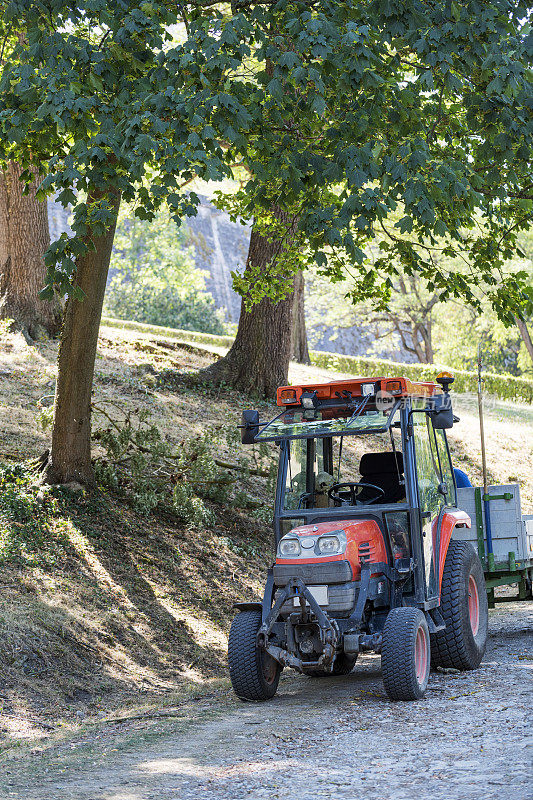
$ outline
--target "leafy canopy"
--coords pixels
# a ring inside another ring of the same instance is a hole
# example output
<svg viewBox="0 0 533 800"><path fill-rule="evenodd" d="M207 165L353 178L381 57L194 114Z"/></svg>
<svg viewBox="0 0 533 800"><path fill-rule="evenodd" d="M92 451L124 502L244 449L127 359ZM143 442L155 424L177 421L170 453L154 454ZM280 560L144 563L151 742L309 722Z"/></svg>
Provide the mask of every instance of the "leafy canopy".
<svg viewBox="0 0 533 800"><path fill-rule="evenodd" d="M230 5L206 0L178 5L152 0L83 0L75 5L59 0L34 3L0 1L6 45L0 91L0 158L39 163L44 174L42 194L59 187L62 201L74 205L74 237L53 243L48 255L48 283L69 290L76 260L112 219L110 188L137 204L137 216L150 218L165 200L176 219L193 212L197 198L185 185L196 176L215 181L232 174L233 165L245 166L251 175L234 201L235 212L254 218L272 235L284 236L271 211L276 206L291 210L299 226L298 246L265 275L247 274L237 285L251 301L286 291L286 276L312 258L334 282L355 271L358 297L387 296L398 270L422 275L442 299L453 294L475 302L474 286L482 285L502 319L533 303L524 272L504 276L503 264L516 253L516 234L531 222L533 205L531 174L532 119L530 10L527 3L504 0L361 0L301 2L294 0L237 0ZM442 271L432 256L436 249L450 258L467 252L471 271L456 273ZM386 233L378 260L370 270L365 262L365 246L380 230Z"/></svg>
<svg viewBox="0 0 533 800"><path fill-rule="evenodd" d="M265 229L284 236L271 211L258 212L258 208L282 202L292 207L300 227L301 267L312 253L323 274L335 281L344 280L348 270L355 276L354 300L378 296L386 303L398 271L420 274L441 299L461 297L478 306L477 287L481 286L502 319L512 322L511 311L531 310L533 297L525 270L506 274L503 265L517 253L516 236L533 221L532 145L533 141L532 38L528 19L533 15L526 3L492 2L403 2L374 0L345 4L329 17L333 3L320 3L300 11L264 48L272 67L269 88L275 97L265 104L265 128L285 132L274 155L268 141L254 140L255 158L248 156L254 177L231 202L240 215L256 213ZM238 281L240 290L255 300L265 292L265 278L250 272ZM446 271L438 264L455 257L465 257L468 270ZM380 237L380 258L369 266L364 246ZM294 251L286 264L279 262L277 278L281 281L286 266L294 270ZM286 181L291 165L298 167Z"/></svg>

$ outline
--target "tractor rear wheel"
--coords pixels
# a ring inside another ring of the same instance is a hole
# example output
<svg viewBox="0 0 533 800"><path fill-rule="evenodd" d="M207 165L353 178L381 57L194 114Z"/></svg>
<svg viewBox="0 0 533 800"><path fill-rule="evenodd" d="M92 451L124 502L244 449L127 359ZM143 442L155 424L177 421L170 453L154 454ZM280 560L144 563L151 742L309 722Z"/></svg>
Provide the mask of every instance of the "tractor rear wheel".
<svg viewBox="0 0 533 800"><path fill-rule="evenodd" d="M483 569L479 559L470 543L452 540L449 545L443 572L440 610L446 624L446 629L431 636L432 658L432 666L450 667L462 670L471 670L478 667L484 655L488 632L488 604Z"/></svg>
<svg viewBox="0 0 533 800"><path fill-rule="evenodd" d="M275 695L278 686L281 667L279 663L263 650L257 647L256 639L261 622L261 611L252 609L240 611L233 620L230 631L228 645L228 658L230 678L235 693L240 700L260 702L270 699Z"/></svg>
<svg viewBox="0 0 533 800"><path fill-rule="evenodd" d="M428 626L423 612L419 609L412 607L393 608L388 614L383 631L381 659L384 687L391 700L417 700L424 696L429 678L430 664L430 640Z"/></svg>
<svg viewBox="0 0 533 800"><path fill-rule="evenodd" d="M310 677L317 678L348 675L353 669L357 660L357 656L349 656L345 653L340 653L336 658L331 672L327 672L323 670L315 670L305 673Z"/></svg>

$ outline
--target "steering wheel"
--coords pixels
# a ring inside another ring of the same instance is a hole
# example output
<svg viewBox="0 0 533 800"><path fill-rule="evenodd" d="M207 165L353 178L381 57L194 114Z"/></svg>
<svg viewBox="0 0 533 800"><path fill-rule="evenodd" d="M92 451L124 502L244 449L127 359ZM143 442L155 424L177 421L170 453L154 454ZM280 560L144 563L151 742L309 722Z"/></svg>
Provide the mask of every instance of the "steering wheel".
<svg viewBox="0 0 533 800"><path fill-rule="evenodd" d="M380 487L373 484L362 482L346 482L342 483L336 483L328 490L328 495L333 501L342 505L346 504L346 499L340 496L339 491L346 491L350 492L349 505L364 505L362 503L358 503L357 498L360 489L365 488L375 490L376 495L367 500L364 504L370 504L385 496L385 491Z"/></svg>

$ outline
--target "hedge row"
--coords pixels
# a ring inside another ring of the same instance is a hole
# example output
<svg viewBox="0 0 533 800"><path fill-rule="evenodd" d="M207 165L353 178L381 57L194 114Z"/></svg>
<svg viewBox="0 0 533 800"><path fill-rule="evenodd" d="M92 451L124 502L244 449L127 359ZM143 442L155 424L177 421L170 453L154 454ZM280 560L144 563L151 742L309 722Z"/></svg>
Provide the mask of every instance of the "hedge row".
<svg viewBox="0 0 533 800"><path fill-rule="evenodd" d="M403 376L415 381L434 381L439 371L448 370L456 377L452 388L458 392L477 392L477 373L433 364L407 364L383 359L358 357L323 351L311 351L310 356L313 364L320 367L344 373L366 377L377 376L390 377ZM533 402L533 381L524 378L483 372L484 392L506 400Z"/></svg>
<svg viewBox="0 0 533 800"><path fill-rule="evenodd" d="M441 365L429 364L408 364L382 359L352 356L324 351L310 351L311 362L317 366L339 372L362 376L382 376L387 377L404 376L416 381L433 381L440 370L449 369L455 376L454 390L458 392L477 392L477 376L475 372L448 368ZM105 325L161 335L193 343L200 343L222 347L230 347L233 342L233 337L228 335L218 335L170 328L136 322L103 317L101 324ZM484 391L501 399L533 403L533 380L491 373L483 373Z"/></svg>
<svg viewBox="0 0 533 800"><path fill-rule="evenodd" d="M210 344L223 347L230 347L234 340L234 336L212 334L172 328L154 325L133 321L117 319L109 317L102 317L101 321L102 325L142 332L179 339L179 340L194 343L201 343Z"/></svg>

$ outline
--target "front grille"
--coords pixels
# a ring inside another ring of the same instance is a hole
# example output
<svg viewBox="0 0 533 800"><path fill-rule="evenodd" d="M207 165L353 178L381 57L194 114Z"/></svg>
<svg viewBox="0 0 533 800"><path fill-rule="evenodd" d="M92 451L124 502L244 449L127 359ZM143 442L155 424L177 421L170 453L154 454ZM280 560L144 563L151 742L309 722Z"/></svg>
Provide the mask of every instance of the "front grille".
<svg viewBox="0 0 533 800"><path fill-rule="evenodd" d="M299 578L307 585L328 585L345 583L352 580L352 571L349 562L345 560L321 563L303 564L275 564L273 568L273 573L274 581L276 586L285 586L291 578Z"/></svg>
<svg viewBox="0 0 533 800"><path fill-rule="evenodd" d="M369 542L361 542L358 548L359 562L362 564L370 561L371 556L373 548Z"/></svg>
<svg viewBox="0 0 533 800"><path fill-rule="evenodd" d="M352 581L346 583L328 586L328 604L325 606L321 606L328 614L346 618L352 611L355 604L356 592L356 583ZM293 598L284 603L280 611L281 616L287 616L292 613L299 611L300 605L294 607ZM276 602L280 589L275 593L274 602Z"/></svg>

